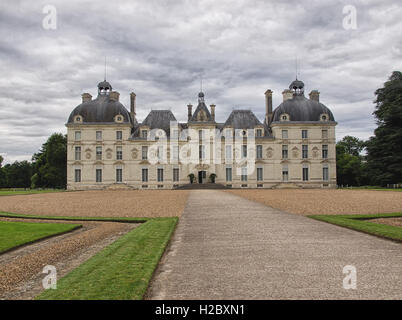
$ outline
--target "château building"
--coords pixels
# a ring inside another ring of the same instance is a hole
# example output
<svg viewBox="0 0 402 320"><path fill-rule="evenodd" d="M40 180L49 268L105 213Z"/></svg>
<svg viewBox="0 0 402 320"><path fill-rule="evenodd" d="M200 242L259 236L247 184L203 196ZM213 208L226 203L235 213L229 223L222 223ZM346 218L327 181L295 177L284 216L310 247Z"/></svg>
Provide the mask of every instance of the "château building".
<svg viewBox="0 0 402 320"><path fill-rule="evenodd" d="M307 99L304 94L304 83L296 78L283 93L283 102L273 110L272 90L265 91L265 118L260 121L251 110L233 110L224 122L218 122L215 118L215 105L206 106L203 91L198 94L198 104L193 112L192 104L187 105L187 122L178 122L171 110L151 110L145 119L141 121L136 117L136 93L130 93L130 112L119 101L119 95L106 80L98 84L98 95L94 100L89 93L82 94L82 103L71 112L67 124L68 149L67 156L67 186L69 190L116 188L154 189L161 188L170 189L189 184L191 179L196 183L215 183L234 188L330 188L336 186L335 121L332 111L319 101L320 92L312 90Z"/></svg>

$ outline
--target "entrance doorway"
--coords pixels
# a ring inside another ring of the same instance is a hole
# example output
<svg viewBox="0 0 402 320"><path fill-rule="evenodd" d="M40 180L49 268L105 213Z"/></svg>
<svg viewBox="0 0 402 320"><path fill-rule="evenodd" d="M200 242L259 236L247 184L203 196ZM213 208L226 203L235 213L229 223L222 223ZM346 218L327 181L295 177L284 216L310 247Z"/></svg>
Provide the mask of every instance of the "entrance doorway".
<svg viewBox="0 0 402 320"><path fill-rule="evenodd" d="M206 171L199 171L198 174L198 181L201 185L206 179Z"/></svg>

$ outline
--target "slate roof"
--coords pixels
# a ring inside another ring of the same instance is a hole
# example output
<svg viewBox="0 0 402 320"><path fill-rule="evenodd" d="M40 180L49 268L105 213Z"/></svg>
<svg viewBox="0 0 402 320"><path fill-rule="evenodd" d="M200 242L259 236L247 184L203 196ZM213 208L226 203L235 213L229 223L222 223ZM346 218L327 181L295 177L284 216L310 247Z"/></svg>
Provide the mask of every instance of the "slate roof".
<svg viewBox="0 0 402 320"><path fill-rule="evenodd" d="M84 123L94 122L99 123L114 123L114 117L119 114L123 116L124 120L123 123L131 123L131 118L129 113L127 109L119 102L113 99L110 99L109 95L99 95L96 99L82 103L75 108L71 113L68 119L68 123L73 123L76 115L82 116Z"/></svg>
<svg viewBox="0 0 402 320"><path fill-rule="evenodd" d="M190 122L194 122L197 121L199 122L198 118L198 114L202 111L204 111L206 115L206 121L201 121L204 122L208 122L213 121L212 118L211 114L206 105L204 102L199 102L199 103L190 120Z"/></svg>
<svg viewBox="0 0 402 320"><path fill-rule="evenodd" d="M133 135L134 137L139 135L139 127L142 126L148 126L151 130L154 129L162 129L166 132L167 136L170 136L170 122L173 121L177 122L176 118L170 110L151 110L151 111L147 116L144 121L140 124L138 126L134 132Z"/></svg>
<svg viewBox="0 0 402 320"><path fill-rule="evenodd" d="M250 129L262 124L257 118L251 110L233 110L224 124L224 127L229 126L233 127L235 129Z"/></svg>
<svg viewBox="0 0 402 320"><path fill-rule="evenodd" d="M288 99L282 103L274 110L272 122L280 121L280 117L284 112L290 116L290 121L304 121L302 122L320 121L320 115L326 113L329 117L329 121L335 121L334 117L331 111L323 104L314 100L308 99L303 95L294 95L292 99Z"/></svg>

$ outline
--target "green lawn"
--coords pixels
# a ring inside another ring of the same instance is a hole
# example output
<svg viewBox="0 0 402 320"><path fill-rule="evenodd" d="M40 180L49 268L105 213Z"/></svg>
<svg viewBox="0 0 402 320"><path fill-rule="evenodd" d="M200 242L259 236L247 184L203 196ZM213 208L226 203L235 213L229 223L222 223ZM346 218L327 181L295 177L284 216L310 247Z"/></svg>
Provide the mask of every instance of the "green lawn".
<svg viewBox="0 0 402 320"><path fill-rule="evenodd" d="M145 293L153 274L175 228L178 218L153 218L139 226L117 240L58 281L56 290L50 289L45 291L35 299L44 300L76 300L81 299L85 300L114 299L142 299Z"/></svg>
<svg viewBox="0 0 402 320"><path fill-rule="evenodd" d="M0 196L18 195L37 194L42 193L61 192L65 191L66 190L60 189L26 189L28 190L22 189L0 189Z"/></svg>
<svg viewBox="0 0 402 320"><path fill-rule="evenodd" d="M402 212L400 213L374 214L344 215L312 215L308 217L318 220L323 221L359 231L378 236L390 239L397 241L402 241L402 228L394 226L385 225L371 222L366 220L368 219L396 217L402 217Z"/></svg>
<svg viewBox="0 0 402 320"><path fill-rule="evenodd" d="M0 253L4 252L21 245L30 243L34 241L73 230L80 227L78 224L42 223L14 222L0 221Z"/></svg>

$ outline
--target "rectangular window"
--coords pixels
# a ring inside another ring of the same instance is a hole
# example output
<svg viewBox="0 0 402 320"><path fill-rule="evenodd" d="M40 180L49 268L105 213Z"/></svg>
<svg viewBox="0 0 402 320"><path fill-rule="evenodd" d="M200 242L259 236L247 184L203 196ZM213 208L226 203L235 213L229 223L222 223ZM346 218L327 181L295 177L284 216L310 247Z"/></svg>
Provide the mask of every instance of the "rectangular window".
<svg viewBox="0 0 402 320"><path fill-rule="evenodd" d="M157 154L158 160L162 160L163 158L163 146L158 146L157 150Z"/></svg>
<svg viewBox="0 0 402 320"><path fill-rule="evenodd" d="M262 145L257 145L257 159L262 159Z"/></svg>
<svg viewBox="0 0 402 320"><path fill-rule="evenodd" d="M288 175L289 177L288 171L288 167L286 166L285 165L282 169L282 180L285 182L289 181L288 180Z"/></svg>
<svg viewBox="0 0 402 320"><path fill-rule="evenodd" d="M328 157L328 145L322 145L322 157L323 159L327 159Z"/></svg>
<svg viewBox="0 0 402 320"><path fill-rule="evenodd" d="M163 170L162 168L158 168L157 171L157 181L159 182L163 182Z"/></svg>
<svg viewBox="0 0 402 320"><path fill-rule="evenodd" d="M282 159L287 159L288 157L288 145L282 145Z"/></svg>
<svg viewBox="0 0 402 320"><path fill-rule="evenodd" d="M247 167L242 167L241 170L241 181L247 181Z"/></svg>
<svg viewBox="0 0 402 320"><path fill-rule="evenodd" d="M102 182L102 169L96 169L96 182Z"/></svg>
<svg viewBox="0 0 402 320"><path fill-rule="evenodd" d="M302 145L302 158L304 159L308 158L308 145Z"/></svg>
<svg viewBox="0 0 402 320"><path fill-rule="evenodd" d="M243 158L247 158L247 145L242 145L242 156Z"/></svg>
<svg viewBox="0 0 402 320"><path fill-rule="evenodd" d="M306 166L304 169L303 167L303 173L302 171L303 175L303 181L308 181L309 179L309 170Z"/></svg>
<svg viewBox="0 0 402 320"><path fill-rule="evenodd" d="M257 181L263 181L263 168L257 168Z"/></svg>
<svg viewBox="0 0 402 320"><path fill-rule="evenodd" d="M174 168L173 171L173 181L175 182L179 181L179 168Z"/></svg>
<svg viewBox="0 0 402 320"><path fill-rule="evenodd" d="M146 139L147 137L147 130L142 130L141 133L141 137Z"/></svg>
<svg viewBox="0 0 402 320"><path fill-rule="evenodd" d="M179 146L173 146L172 152L173 160L178 161L179 159Z"/></svg>
<svg viewBox="0 0 402 320"><path fill-rule="evenodd" d="M322 139L327 139L328 137L328 130L327 129L323 129L322 132Z"/></svg>
<svg viewBox="0 0 402 320"><path fill-rule="evenodd" d="M172 138L174 139L178 139L179 135L179 133L178 129L173 129L172 134Z"/></svg>
<svg viewBox="0 0 402 320"><path fill-rule="evenodd" d="M121 168L117 168L116 171L116 181L117 183L121 183L122 181L122 170Z"/></svg>
<svg viewBox="0 0 402 320"><path fill-rule="evenodd" d="M282 130L282 139L288 139L288 130Z"/></svg>
<svg viewBox="0 0 402 320"><path fill-rule="evenodd" d="M75 140L77 141L81 140L81 131L75 131Z"/></svg>
<svg viewBox="0 0 402 320"><path fill-rule="evenodd" d="M98 146L97 148L96 146L96 160L102 160L102 147Z"/></svg>
<svg viewBox="0 0 402 320"><path fill-rule="evenodd" d="M302 139L307 139L308 137L308 130L302 130Z"/></svg>
<svg viewBox="0 0 402 320"><path fill-rule="evenodd" d="M122 148L121 146L117 146L116 149L116 159L118 160L122 160L123 156L122 155Z"/></svg>
<svg viewBox="0 0 402 320"><path fill-rule="evenodd" d="M262 137L262 129L256 129L256 137Z"/></svg>
<svg viewBox="0 0 402 320"><path fill-rule="evenodd" d="M328 181L329 179L329 172L328 167L323 167L323 179L324 181Z"/></svg>
<svg viewBox="0 0 402 320"><path fill-rule="evenodd" d="M102 131L96 131L96 140L98 141L102 140Z"/></svg>
<svg viewBox="0 0 402 320"><path fill-rule="evenodd" d="M75 160L81 160L81 147L77 146L75 148Z"/></svg>
<svg viewBox="0 0 402 320"><path fill-rule="evenodd" d="M201 140L202 141L204 137L203 130L199 130L198 134L199 132L199 141L201 144Z"/></svg>
<svg viewBox="0 0 402 320"><path fill-rule="evenodd" d="M142 182L148 182L148 170L147 168L143 168L142 171Z"/></svg>
<svg viewBox="0 0 402 320"><path fill-rule="evenodd" d="M147 160L148 158L148 146L142 146L142 160Z"/></svg>
<svg viewBox="0 0 402 320"><path fill-rule="evenodd" d="M205 159L205 147L204 145L200 145L199 148L199 159L201 160Z"/></svg>
<svg viewBox="0 0 402 320"><path fill-rule="evenodd" d="M75 169L75 182L81 182L81 169Z"/></svg>
<svg viewBox="0 0 402 320"><path fill-rule="evenodd" d="M232 146L230 145L226 145L225 148L225 156L226 160L231 160L232 158Z"/></svg>
<svg viewBox="0 0 402 320"><path fill-rule="evenodd" d="M116 131L116 140L122 140L122 131Z"/></svg>
<svg viewBox="0 0 402 320"><path fill-rule="evenodd" d="M226 168L226 181L232 181L232 168Z"/></svg>

